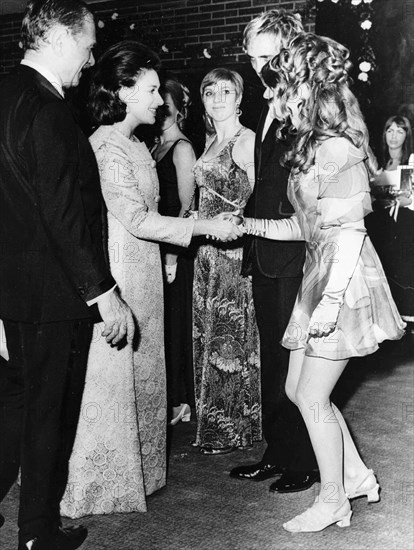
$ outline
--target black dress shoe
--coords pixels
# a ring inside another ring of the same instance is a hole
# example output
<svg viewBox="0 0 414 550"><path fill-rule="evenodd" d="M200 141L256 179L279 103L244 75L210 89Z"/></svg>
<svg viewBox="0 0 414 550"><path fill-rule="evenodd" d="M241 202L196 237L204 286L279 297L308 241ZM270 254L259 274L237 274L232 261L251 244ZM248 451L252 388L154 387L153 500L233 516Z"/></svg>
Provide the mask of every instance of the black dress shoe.
<svg viewBox="0 0 414 550"><path fill-rule="evenodd" d="M262 481L282 474L284 469L277 465L262 463L264 462L260 462L254 464L244 465L233 468L230 472L230 477L238 479L244 479L256 481Z"/></svg>
<svg viewBox="0 0 414 550"><path fill-rule="evenodd" d="M52 538L54 546L54 550L74 550L81 546L87 537L88 531L86 527L81 525L75 527L59 528L58 532L54 534Z"/></svg>
<svg viewBox="0 0 414 550"><path fill-rule="evenodd" d="M51 534L46 538L36 538L32 539L33 542L30 550L75 550L82 545L88 534L88 532L86 528L82 526L77 527L59 528L59 530ZM27 545L21 542L19 545L19 550L27 550Z"/></svg>
<svg viewBox="0 0 414 550"><path fill-rule="evenodd" d="M0 514L0 529L4 524L5 520L3 516Z"/></svg>
<svg viewBox="0 0 414 550"><path fill-rule="evenodd" d="M318 471L292 471L286 470L278 480L270 485L269 490L272 492L284 493L299 492L308 489L316 482L320 481L320 476Z"/></svg>

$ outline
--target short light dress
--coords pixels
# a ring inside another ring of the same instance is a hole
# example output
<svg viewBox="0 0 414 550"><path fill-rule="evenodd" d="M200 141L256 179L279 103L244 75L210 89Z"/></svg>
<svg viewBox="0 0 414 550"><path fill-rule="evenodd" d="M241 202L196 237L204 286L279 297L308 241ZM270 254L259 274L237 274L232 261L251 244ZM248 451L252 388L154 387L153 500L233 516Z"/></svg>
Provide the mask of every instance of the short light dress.
<svg viewBox="0 0 414 550"><path fill-rule="evenodd" d="M404 333L405 324L401 318L393 299L380 261L369 237L365 236L358 261L344 295L344 301L339 314L335 331L326 337L308 339L309 324L312 313L321 300L335 262L341 225L355 222L356 230L360 230L361 221L371 210L368 173L364 162L366 155L346 138L334 137L323 142L316 151L315 164L308 173L292 173L288 184L288 196L295 210L295 215L290 218L293 233L306 241L306 256L303 279L289 323L282 340L283 346L291 350L305 347L305 355L337 360L358 356L364 356L374 352L382 341L400 339Z"/></svg>

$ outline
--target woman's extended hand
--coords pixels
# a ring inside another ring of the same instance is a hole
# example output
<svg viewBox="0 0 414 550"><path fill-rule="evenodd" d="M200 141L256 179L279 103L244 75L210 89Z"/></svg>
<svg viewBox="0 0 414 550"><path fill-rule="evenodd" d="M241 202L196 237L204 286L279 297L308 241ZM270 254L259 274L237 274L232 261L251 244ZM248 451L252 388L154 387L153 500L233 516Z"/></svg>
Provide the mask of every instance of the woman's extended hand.
<svg viewBox="0 0 414 550"><path fill-rule="evenodd" d="M393 209L401 207L405 207L411 205L412 201L412 197L408 196L404 193L395 198L391 197L387 198L376 198L373 204L374 210L385 209L389 208Z"/></svg>
<svg viewBox="0 0 414 550"><path fill-rule="evenodd" d="M235 240L243 235L243 232L241 228L230 221L232 220L215 217L217 218L206 220L197 220L202 223L201 234L205 234L209 238L216 239L225 242Z"/></svg>
<svg viewBox="0 0 414 550"><path fill-rule="evenodd" d="M225 242L235 240L243 235L243 230L238 226L234 224L232 220L228 219L213 219L211 220L207 220L211 225L211 230L209 230L208 235L221 241Z"/></svg>
<svg viewBox="0 0 414 550"><path fill-rule="evenodd" d="M211 219L201 219L195 220L194 229L194 235L204 235L208 238L216 239L225 242L235 240L243 235L244 231L242 227L234 223L233 213L228 212L219 214Z"/></svg>

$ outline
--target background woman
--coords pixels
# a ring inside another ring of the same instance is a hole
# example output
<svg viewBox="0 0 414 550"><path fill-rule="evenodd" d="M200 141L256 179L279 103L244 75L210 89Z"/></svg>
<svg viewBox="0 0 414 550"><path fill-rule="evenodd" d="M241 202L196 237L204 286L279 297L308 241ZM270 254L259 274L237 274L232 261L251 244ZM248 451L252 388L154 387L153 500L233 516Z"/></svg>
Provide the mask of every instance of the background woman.
<svg viewBox="0 0 414 550"><path fill-rule="evenodd" d="M139 334L134 346L126 345L120 350L107 346L103 338L96 337L91 344L81 417L70 465L68 487L62 506L62 513L72 517L92 514L146 510L146 496L164 486L166 475L166 406L162 268L157 240L187 247L193 235L212 234L221 239L231 239L237 236L231 224L223 225L220 221L184 219L162 216L158 213L159 187L154 161L145 145L134 136L134 131L140 124L155 124L157 110L164 102L159 94L158 57L147 47L133 41L125 41L112 46L97 63L91 91L91 112L99 127L90 138L99 166L102 191L108 211L108 245L111 270L122 296L129 305L136 319Z"/></svg>
<svg viewBox="0 0 414 550"><path fill-rule="evenodd" d="M405 117L397 115L389 118L385 124L382 139L382 159L383 157L382 167L386 170L396 170L399 165L407 165L411 154L413 153L412 132L409 120Z"/></svg>
<svg viewBox="0 0 414 550"><path fill-rule="evenodd" d="M367 229L384 267L393 297L404 320L409 322L412 330L414 325L414 226L413 193L409 196L402 195L385 199L378 197L374 185L373 190L376 199L374 203L375 210L367 219ZM389 118L385 124L382 137L382 164L383 172L379 173L376 181L382 184L400 184L399 180L400 176L398 169L399 165L408 165L411 156L411 162L414 167L412 132L409 120L405 117L398 115ZM410 184L412 189L412 178Z"/></svg>
<svg viewBox="0 0 414 550"><path fill-rule="evenodd" d="M368 134L356 99L348 87L349 51L332 40L308 34L294 39L288 50L284 50L262 74L267 85L274 89L274 97L285 104L285 114L296 133L296 138L286 159L292 168L289 184L289 198L295 210L295 215L285 220L245 220L245 227L249 233L279 240L306 240L306 254L303 280L282 344L291 350L286 393L298 406L308 429L320 471L321 483L319 496L308 510L283 525L290 532L306 532L319 531L336 522L340 527L348 526L352 515L349 499L364 495L371 501L379 500L379 488L372 470L368 470L358 453L342 415L331 401L330 396L350 357L367 355L375 351L383 340L401 338L404 326L393 301L379 260L365 230L363 217L371 208L368 176L365 164L368 148Z"/></svg>
<svg viewBox="0 0 414 550"><path fill-rule="evenodd" d="M165 312L165 341L167 380L167 396L172 426L180 421L189 421L194 400L194 392L192 350L192 299L193 277L193 250L164 243L161 248L165 274L164 298ZM163 215L181 217L194 205L195 184L192 170L196 160L195 152L191 143L182 132L180 128L186 116L186 111L189 98L188 93L179 82L173 79L168 79L162 84L161 95L164 101L161 118L161 133L160 140L152 152L157 164L157 172L160 185L160 195L159 212Z"/></svg>
<svg viewBox="0 0 414 550"><path fill-rule="evenodd" d="M261 438L260 380L258 345L258 336L253 306L250 281L240 275L242 254L241 241L231 245L201 244L196 255L193 310L194 326L194 360L197 425L196 443L203 454L216 454L228 452L237 447L248 447ZM215 69L204 77L200 89L206 116L215 133L207 142L204 153L195 165L194 171L196 182L200 189L199 213L200 219L209 219L221 212L244 207L252 191L254 180L254 133L240 124L239 117L244 82L238 73L225 69Z"/></svg>

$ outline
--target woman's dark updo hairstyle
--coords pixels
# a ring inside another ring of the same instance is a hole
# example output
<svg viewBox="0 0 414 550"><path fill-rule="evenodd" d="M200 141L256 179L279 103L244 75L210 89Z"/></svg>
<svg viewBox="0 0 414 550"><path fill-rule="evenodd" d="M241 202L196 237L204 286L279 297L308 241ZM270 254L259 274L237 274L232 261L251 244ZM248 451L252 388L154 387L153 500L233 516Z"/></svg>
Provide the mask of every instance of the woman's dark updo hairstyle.
<svg viewBox="0 0 414 550"><path fill-rule="evenodd" d="M158 70L160 66L160 60L156 53L146 46L136 41L129 40L120 42L110 47L99 59L94 70L89 98L89 110L94 121L99 125L110 125L124 120L126 113L126 104L120 100L118 93L121 87L132 87L143 72L147 70Z"/></svg>

